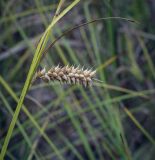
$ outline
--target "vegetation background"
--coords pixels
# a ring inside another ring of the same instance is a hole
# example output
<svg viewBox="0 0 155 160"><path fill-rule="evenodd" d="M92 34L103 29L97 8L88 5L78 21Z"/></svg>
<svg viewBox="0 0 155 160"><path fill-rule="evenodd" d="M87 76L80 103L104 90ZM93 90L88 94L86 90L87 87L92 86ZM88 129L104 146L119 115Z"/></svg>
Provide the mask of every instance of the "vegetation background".
<svg viewBox="0 0 155 160"><path fill-rule="evenodd" d="M97 69L97 78L103 82L96 84L92 87L85 88L78 85L70 85L55 83L50 83L46 84L39 80L32 85L26 95L23 107L18 98L20 95L25 81L39 40L45 30L49 25L53 16L59 16L65 8L71 5L73 1L69 0L60 0L61 6L57 0L29 0L25 1L21 0L0 0L0 89L0 145L1 155L5 155L5 160L36 160L67 160L112 160L154 160L155 154L155 88L155 15L155 0L89 0L81 1L72 8L68 9L66 14L62 17L50 31L46 48L51 43L66 30L76 25L92 20L103 17L123 17L133 19L139 23L132 23L128 21L119 19L110 19L99 21L77 29L66 35L51 48L49 48L48 52L37 69L45 67L48 69L59 64L63 66L68 64L88 68ZM19 110L19 117L16 111L17 102L23 108ZM15 128L12 124L16 122Z"/></svg>

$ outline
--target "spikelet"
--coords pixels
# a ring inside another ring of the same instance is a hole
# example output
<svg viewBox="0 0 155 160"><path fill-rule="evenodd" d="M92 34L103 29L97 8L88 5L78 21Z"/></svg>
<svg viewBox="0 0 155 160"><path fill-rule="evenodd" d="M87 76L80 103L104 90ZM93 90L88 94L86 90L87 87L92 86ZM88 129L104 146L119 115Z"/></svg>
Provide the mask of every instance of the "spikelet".
<svg viewBox="0 0 155 160"><path fill-rule="evenodd" d="M78 67L70 66L66 65L68 66L60 67L59 65L55 67L52 67L47 73L45 68L38 72L37 73L37 78L41 78L42 80L46 82L53 81L59 81L60 83L75 84L80 84L86 87L89 86L91 86L93 81L93 77L95 76L96 72L97 71L94 71L86 69L85 70Z"/></svg>

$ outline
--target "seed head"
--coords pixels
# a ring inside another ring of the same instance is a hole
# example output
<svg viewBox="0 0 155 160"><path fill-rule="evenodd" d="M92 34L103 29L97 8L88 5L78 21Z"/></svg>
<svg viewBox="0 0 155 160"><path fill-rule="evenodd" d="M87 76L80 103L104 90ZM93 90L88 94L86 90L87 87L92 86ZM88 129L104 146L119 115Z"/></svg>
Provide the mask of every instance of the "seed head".
<svg viewBox="0 0 155 160"><path fill-rule="evenodd" d="M62 83L73 84L80 84L86 87L89 86L91 86L93 82L93 77L95 76L96 72L96 70L92 71L91 69L86 69L82 68L80 69L78 65L78 67L70 66L66 65L68 66L60 67L59 65L55 67L53 67L46 72L46 69L44 68L40 71L37 72L37 78L41 78L43 81L47 82L54 81L58 81Z"/></svg>

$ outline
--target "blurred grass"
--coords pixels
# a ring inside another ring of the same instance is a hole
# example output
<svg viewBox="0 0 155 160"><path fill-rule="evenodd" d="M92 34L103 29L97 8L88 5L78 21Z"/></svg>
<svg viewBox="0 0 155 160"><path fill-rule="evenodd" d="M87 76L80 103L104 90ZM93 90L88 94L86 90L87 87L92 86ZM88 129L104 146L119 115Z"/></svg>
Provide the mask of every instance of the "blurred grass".
<svg viewBox="0 0 155 160"><path fill-rule="evenodd" d="M149 38L143 37L142 31L147 33L152 36L153 24L148 27L146 21L149 21L149 6L144 1L134 0L130 0L127 2L120 0L118 2L105 0L101 1L82 1L72 10L54 27L51 18L58 5L56 1L54 2L37 0L30 2L19 1L14 5L13 0L0 2L4 9L1 14L0 25L0 30L3 31L0 40L0 50L2 55L8 53L8 56L4 59L0 59L0 68L2 68L0 75L0 101L2 116L0 120L2 127L0 134L1 159L3 159L6 150L6 159L81 159L145 159L151 160L154 156L154 131L153 127L154 121L154 101L152 97L154 96L154 48L153 43ZM140 21L140 25L135 25L121 21L110 21L91 24L85 28L81 28L72 32L58 41L54 47L50 49L42 62L40 66L49 68L54 65L65 65L70 64L83 66L87 68L97 68L97 79L104 82L96 85L91 88L85 88L78 86L67 86L54 83L41 85L37 82L31 87L26 95L32 76L39 63L43 49L46 43L50 43L64 31L70 27L92 19L110 16L117 16L130 18ZM29 68L31 60L35 56L32 70L24 93L24 97L18 98L23 87ZM70 4L66 1L62 0L56 12L58 20L64 14L63 10ZM12 49L16 46L20 47L20 42L24 42L24 46L18 54ZM52 32L48 29L47 34L41 35L51 22ZM36 45L42 35L39 45L40 49L37 48L38 56L35 52ZM6 139L6 137L10 122L12 127ZM21 112L20 110L25 96L26 97ZM14 107L18 102L18 113ZM11 120L15 113L14 124ZM13 128L16 122L17 127ZM36 39L32 44L32 39ZM9 143L8 149L6 144ZM5 121L6 125L2 125ZM10 143L9 140L12 135ZM18 114L20 112L18 120Z"/></svg>

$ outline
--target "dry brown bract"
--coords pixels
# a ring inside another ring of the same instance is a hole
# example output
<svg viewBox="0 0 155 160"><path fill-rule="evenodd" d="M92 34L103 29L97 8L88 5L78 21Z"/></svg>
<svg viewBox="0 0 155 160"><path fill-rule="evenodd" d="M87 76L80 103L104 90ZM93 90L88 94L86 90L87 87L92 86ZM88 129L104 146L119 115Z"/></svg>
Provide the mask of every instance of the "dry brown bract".
<svg viewBox="0 0 155 160"><path fill-rule="evenodd" d="M52 67L47 73L45 68L38 72L37 73L37 78L41 78L43 81L47 82L54 81L58 81L62 83L73 84L80 84L86 87L89 86L91 86L93 81L93 77L95 76L96 72L97 71L94 71L77 67L71 66L66 65L68 66L60 67L59 65L55 67Z"/></svg>

